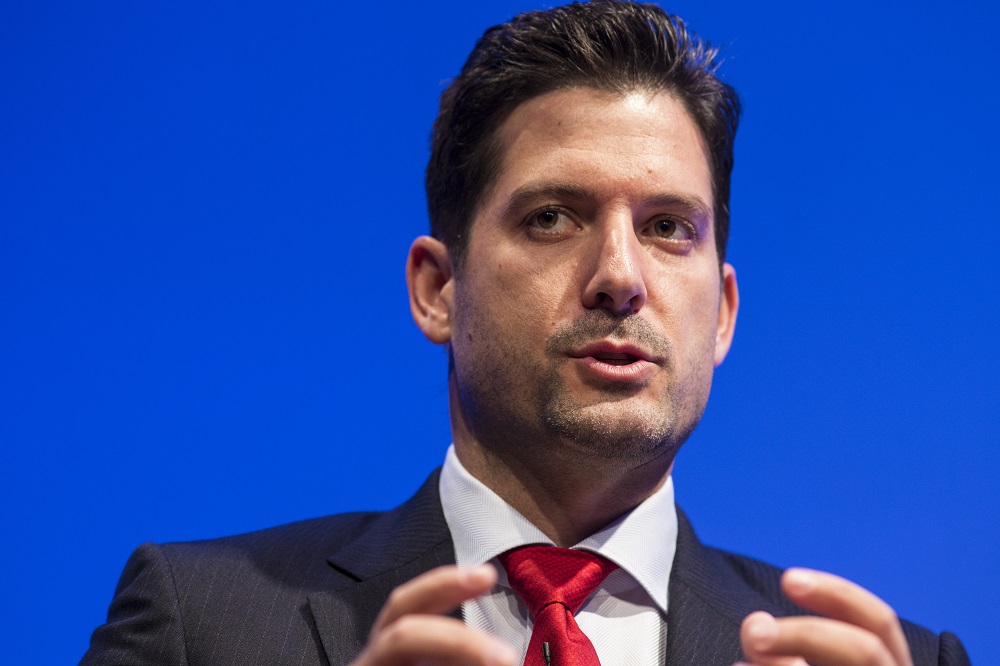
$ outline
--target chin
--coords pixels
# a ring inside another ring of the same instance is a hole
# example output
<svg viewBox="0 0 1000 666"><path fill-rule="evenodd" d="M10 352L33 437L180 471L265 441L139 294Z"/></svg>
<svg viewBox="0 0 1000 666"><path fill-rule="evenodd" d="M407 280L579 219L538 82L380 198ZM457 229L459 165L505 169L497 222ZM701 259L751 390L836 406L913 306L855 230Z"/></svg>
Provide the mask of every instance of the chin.
<svg viewBox="0 0 1000 666"><path fill-rule="evenodd" d="M675 415L667 414L660 408L631 409L620 403L606 403L587 407L551 404L544 415L544 423L551 434L571 443L582 453L608 459L637 460L646 461L669 451L676 451L693 429L694 425L677 430L677 419Z"/></svg>

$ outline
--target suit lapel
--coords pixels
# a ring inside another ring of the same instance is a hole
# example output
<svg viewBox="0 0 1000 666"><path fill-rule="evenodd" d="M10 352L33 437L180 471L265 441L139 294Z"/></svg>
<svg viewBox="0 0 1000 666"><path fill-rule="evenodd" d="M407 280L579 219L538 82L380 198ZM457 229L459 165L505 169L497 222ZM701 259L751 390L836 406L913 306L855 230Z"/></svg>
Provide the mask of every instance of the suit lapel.
<svg viewBox="0 0 1000 666"><path fill-rule="evenodd" d="M715 587L715 566L710 555L698 540L684 513L678 508L678 534L676 555L670 578L668 600L666 666L688 666L695 664L707 666L722 665L728 666L740 660L739 623L728 613L720 613L715 604L707 600L706 596L711 597Z"/></svg>
<svg viewBox="0 0 1000 666"><path fill-rule="evenodd" d="M729 666L743 658L740 642L740 627L744 617L755 610L765 610L776 615L788 615L792 606L782 599L777 583L777 573L772 567L705 547L700 543L684 513L678 508L679 525L677 550L669 584L666 666Z"/></svg>
<svg viewBox="0 0 1000 666"><path fill-rule="evenodd" d="M328 558L328 564L343 575L342 583L334 589L308 596L308 605L315 622L317 637L330 664L350 663L366 643L368 633L390 592L397 586L438 566L455 563L454 548L441 507L438 489L439 470L432 474L413 498L396 509L374 517L355 539L351 540ZM669 584L666 666L728 666L743 658L738 634L743 617L757 609L780 615L790 614L790 605L782 599L773 568L702 546L684 513L678 508L678 543ZM767 567L768 571L750 571L754 566Z"/></svg>
<svg viewBox="0 0 1000 666"><path fill-rule="evenodd" d="M343 585L331 591L314 594L308 597L309 608L315 621L318 636L330 664L349 663L356 657L367 640L370 629L391 591L400 584L436 567L455 562L454 549L441 507L438 489L439 471L435 471L413 497L396 509L377 516L357 538L346 544L328 558L329 565L344 575Z"/></svg>

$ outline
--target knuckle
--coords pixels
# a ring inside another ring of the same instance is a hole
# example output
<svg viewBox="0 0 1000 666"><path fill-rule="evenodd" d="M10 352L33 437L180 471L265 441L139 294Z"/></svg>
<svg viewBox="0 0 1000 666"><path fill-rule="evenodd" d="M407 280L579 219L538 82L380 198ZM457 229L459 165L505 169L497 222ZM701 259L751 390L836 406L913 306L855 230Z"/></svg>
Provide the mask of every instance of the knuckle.
<svg viewBox="0 0 1000 666"><path fill-rule="evenodd" d="M400 588L398 587L392 590L387 597L386 606L391 606L398 605L404 595L404 592L401 592Z"/></svg>
<svg viewBox="0 0 1000 666"><path fill-rule="evenodd" d="M892 658L888 650L881 640L872 635L867 635L858 642L857 654L859 658L859 663L865 666L889 666L892 662Z"/></svg>
<svg viewBox="0 0 1000 666"><path fill-rule="evenodd" d="M392 651L397 650L407 643L408 639L412 635L414 622L411 618L403 616L385 628L380 633L380 639L384 646Z"/></svg>
<svg viewBox="0 0 1000 666"><path fill-rule="evenodd" d="M359 655L355 662L350 666L375 666L386 662L386 650L377 642L376 637L373 636L371 641Z"/></svg>
<svg viewBox="0 0 1000 666"><path fill-rule="evenodd" d="M884 604L874 618L874 626L876 633L882 636L886 636L895 631L899 625L898 617L894 610L886 604Z"/></svg>

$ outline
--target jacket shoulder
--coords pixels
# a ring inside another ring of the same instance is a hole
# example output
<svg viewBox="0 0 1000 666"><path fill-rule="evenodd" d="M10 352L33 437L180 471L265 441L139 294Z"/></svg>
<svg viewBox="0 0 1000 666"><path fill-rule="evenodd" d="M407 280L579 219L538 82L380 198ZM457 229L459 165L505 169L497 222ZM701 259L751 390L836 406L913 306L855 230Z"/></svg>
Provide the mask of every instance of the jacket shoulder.
<svg viewBox="0 0 1000 666"><path fill-rule="evenodd" d="M310 666L328 663L320 646L314 602L336 598L369 576L413 562L439 564L454 560L437 492L437 473L433 473L410 500L390 511L342 513L218 539L139 546L126 565L110 607L107 622L93 632L90 648L80 663L89 666L118 664L244 666L251 664L295 663ZM367 599L380 608L382 599ZM414 554L424 553L434 557L421 559Z"/></svg>
<svg viewBox="0 0 1000 666"><path fill-rule="evenodd" d="M197 577L208 569L232 570L234 566L248 567L260 574L281 577L280 572L297 570L303 572L315 569L318 555L329 555L360 536L384 512L352 512L299 521L241 534L205 540L161 544L159 548L175 572L188 576ZM299 579L296 584L307 582Z"/></svg>
<svg viewBox="0 0 1000 666"><path fill-rule="evenodd" d="M783 569L757 559L711 547L704 547L707 556L736 576L757 594L773 603L775 614L786 615L807 615L812 613L788 601L781 590L780 581ZM938 634L920 625L901 618L900 623L909 645L915 666L969 666L971 661L963 645L956 635L946 631Z"/></svg>

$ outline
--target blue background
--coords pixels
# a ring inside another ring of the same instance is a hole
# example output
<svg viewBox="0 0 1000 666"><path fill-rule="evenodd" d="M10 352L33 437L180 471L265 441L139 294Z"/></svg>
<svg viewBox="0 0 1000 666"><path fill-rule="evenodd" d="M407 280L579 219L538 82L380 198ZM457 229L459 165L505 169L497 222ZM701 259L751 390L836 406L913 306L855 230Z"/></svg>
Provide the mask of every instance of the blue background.
<svg viewBox="0 0 1000 666"><path fill-rule="evenodd" d="M122 2L5 2L0 11L0 405L4 663L75 664L102 618L127 555L139 542L207 538L352 508L388 508L409 495L442 457L448 441L444 352L424 340L409 319L402 269L409 241L427 228L421 180L437 97L483 29L533 5L526 2L436 3ZM725 50L724 78L738 86L747 107L737 145L730 258L738 268L743 300L735 347L719 372L705 419L676 463L677 493L705 541L775 562L832 570L867 586L915 621L959 633L980 665L1000 652L1000 564L998 270L996 3L982 2L793 3L679 0L668 7Z"/></svg>

